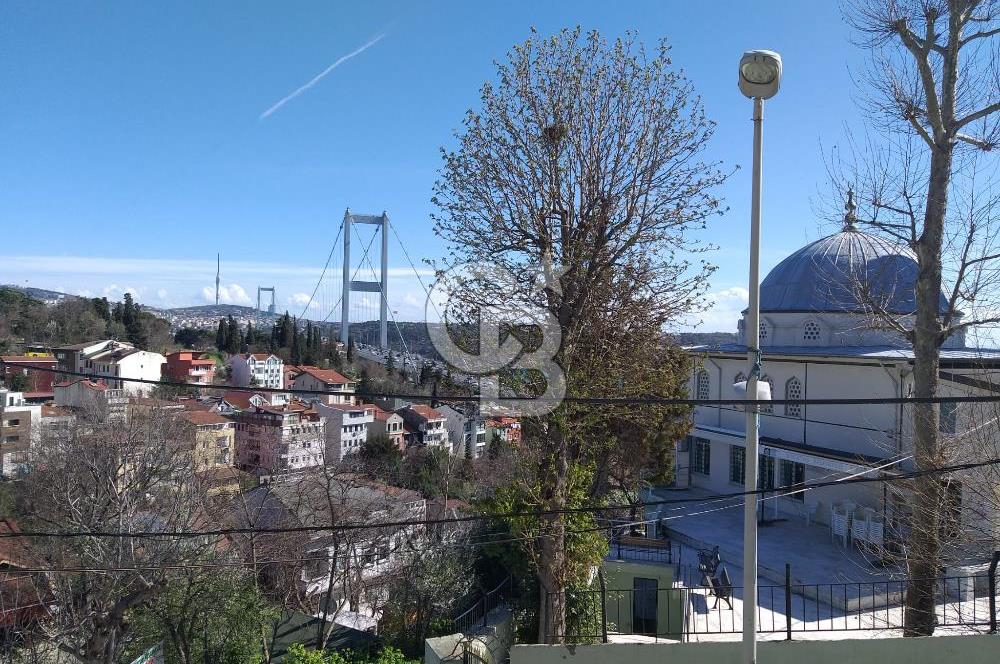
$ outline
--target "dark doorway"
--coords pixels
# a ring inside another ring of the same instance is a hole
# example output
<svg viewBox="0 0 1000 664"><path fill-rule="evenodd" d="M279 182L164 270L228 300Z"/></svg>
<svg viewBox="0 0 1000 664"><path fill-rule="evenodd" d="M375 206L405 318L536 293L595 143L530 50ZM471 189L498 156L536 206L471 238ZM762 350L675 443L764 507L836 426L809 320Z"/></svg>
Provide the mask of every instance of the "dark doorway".
<svg viewBox="0 0 1000 664"><path fill-rule="evenodd" d="M658 587L657 579L635 577L633 587L632 627L635 634L656 635L657 631Z"/></svg>

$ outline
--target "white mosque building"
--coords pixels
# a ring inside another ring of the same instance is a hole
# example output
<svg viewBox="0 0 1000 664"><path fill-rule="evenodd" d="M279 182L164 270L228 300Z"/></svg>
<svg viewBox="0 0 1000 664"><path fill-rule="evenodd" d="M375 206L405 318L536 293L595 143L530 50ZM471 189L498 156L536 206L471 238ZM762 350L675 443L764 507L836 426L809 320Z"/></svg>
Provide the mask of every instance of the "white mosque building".
<svg viewBox="0 0 1000 664"><path fill-rule="evenodd" d="M899 335L874 328L865 303L875 296L885 309L904 317L914 311L917 265L912 251L856 229L850 199L844 229L801 248L777 265L762 282L760 330L763 379L770 384L773 399L872 398L911 396L914 351ZM911 409L892 404L861 405L774 405L760 409L760 486L782 496L764 502L767 513L829 525L834 535L871 540L879 546L905 537L906 499L883 482L829 487L796 493L780 487L852 476L886 477L913 469ZM677 446L677 486L701 487L715 493L729 493L743 489L745 414L741 406L696 407L692 432ZM745 314L738 327L738 343L688 348L694 359L689 393L700 399L741 399L733 384L746 380ZM940 394L986 394L997 391L1000 351L968 348L963 336L947 340L941 352ZM945 478L952 518L981 525L985 511L997 509L981 496L1000 496L997 485L969 491L964 477ZM996 424L986 427L967 405L941 404L941 432L958 440L973 427L979 440L994 445L992 457L1000 456ZM948 459L958 464L970 458Z"/></svg>

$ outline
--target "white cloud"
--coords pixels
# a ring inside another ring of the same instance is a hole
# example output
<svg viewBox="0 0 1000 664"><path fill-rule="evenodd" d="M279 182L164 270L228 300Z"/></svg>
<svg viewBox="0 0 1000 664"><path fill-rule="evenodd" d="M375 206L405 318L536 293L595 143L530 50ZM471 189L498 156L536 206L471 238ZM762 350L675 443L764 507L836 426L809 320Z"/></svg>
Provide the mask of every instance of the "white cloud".
<svg viewBox="0 0 1000 664"><path fill-rule="evenodd" d="M102 288L101 294L111 301L121 301L124 297L125 293L131 294L133 298L138 301L142 289L129 286L120 286L116 283L112 283Z"/></svg>
<svg viewBox="0 0 1000 664"><path fill-rule="evenodd" d="M157 290L157 295L160 300L164 300L167 298L168 292L165 288L161 288Z"/></svg>
<svg viewBox="0 0 1000 664"><path fill-rule="evenodd" d="M219 300L220 304L227 304L250 305L252 301L250 297L242 286L236 283L232 283L228 285L222 284L219 287ZM214 304L216 292L214 287L206 286L201 291L203 299L205 302Z"/></svg>
<svg viewBox="0 0 1000 664"><path fill-rule="evenodd" d="M707 297L708 307L704 312L690 317L681 327L684 331L711 332L737 332L737 323L748 304L749 294L746 287L735 286L721 290L709 293Z"/></svg>
<svg viewBox="0 0 1000 664"><path fill-rule="evenodd" d="M314 299L311 299L309 295L305 293L299 292L291 295L286 301L290 304L299 307L304 307L308 304L310 309L317 309L320 307L320 303Z"/></svg>

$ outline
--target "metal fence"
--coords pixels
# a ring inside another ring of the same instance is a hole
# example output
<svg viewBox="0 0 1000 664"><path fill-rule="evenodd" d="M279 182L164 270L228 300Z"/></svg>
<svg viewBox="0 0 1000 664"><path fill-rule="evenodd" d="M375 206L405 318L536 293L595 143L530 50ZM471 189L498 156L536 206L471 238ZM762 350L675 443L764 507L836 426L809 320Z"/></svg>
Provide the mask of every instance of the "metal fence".
<svg viewBox="0 0 1000 664"><path fill-rule="evenodd" d="M456 616L452 621L452 633L465 633L473 629L486 626L490 613L502 605L508 605L512 598L513 586L513 581L511 577L507 577L491 590L483 594L468 608Z"/></svg>
<svg viewBox="0 0 1000 664"><path fill-rule="evenodd" d="M670 588L640 587L645 580L636 579L636 587L628 589L582 590L565 593L567 623L565 634L556 635L562 642L577 643L608 641L619 635L645 636L658 639L687 640L696 637L742 633L743 588L737 587L719 589L678 587ZM758 586L757 621L759 633L779 638L791 639L814 632L903 630L905 616L902 604L910 581L901 580L843 583L793 584L788 572L785 584ZM936 597L936 618L939 631L954 633L996 632L998 619L996 573L992 567L989 574L933 578ZM553 597L546 597L549 607L553 609Z"/></svg>

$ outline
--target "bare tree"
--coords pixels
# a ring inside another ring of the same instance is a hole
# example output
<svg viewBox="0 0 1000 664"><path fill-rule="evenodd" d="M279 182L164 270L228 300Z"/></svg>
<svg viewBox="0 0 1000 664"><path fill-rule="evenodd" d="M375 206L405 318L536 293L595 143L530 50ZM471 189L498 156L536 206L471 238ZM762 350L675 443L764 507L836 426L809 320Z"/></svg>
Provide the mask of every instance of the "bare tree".
<svg viewBox="0 0 1000 664"><path fill-rule="evenodd" d="M501 281L473 277L454 280L446 318L456 321L489 316L491 308L517 309L528 324L539 309L557 322L562 339L553 359L565 373L567 393L574 396L671 392L673 381L652 370L665 327L699 307L712 266L697 255L705 249L691 235L721 208L714 191L726 176L700 157L714 129L690 83L672 65L665 42L649 55L632 33L610 44L599 35L575 29L544 38L534 35L511 51L508 64L497 64L498 81L482 86L481 109L467 113L456 151L444 153L444 166L435 190L436 232L448 242L451 252L444 269L467 263L491 267L511 277ZM526 424L525 442L540 451L527 488L536 488L539 508L558 511L568 504L572 474L593 471L595 449L588 446L603 425L596 410L563 406ZM556 513L544 518L538 539L537 574L543 599L539 629L540 639L559 639L565 634L565 588L581 576L579 561L568 560L566 519ZM639 408L617 413L656 426L661 418ZM527 390L544 393L546 381L535 372ZM539 271L548 287L535 288Z"/></svg>
<svg viewBox="0 0 1000 664"><path fill-rule="evenodd" d="M36 543L34 549L52 571L49 585L56 608L43 626L53 641L85 662L96 664L116 663L123 649L127 612L155 598L167 585L173 568L197 563L212 543L193 538L147 535L151 532L189 531L196 529L201 503L191 480L193 469L188 452L175 444L180 432L176 419L161 411L133 412L127 418L97 413L81 416L71 428L46 431L31 460L32 471L19 485L22 512L26 514L25 522L35 529L96 534L48 539Z"/></svg>
<svg viewBox="0 0 1000 664"><path fill-rule="evenodd" d="M997 294L1000 254L995 158L990 153L1000 138L1000 2L993 0L859 0L845 4L846 19L860 34L859 44L871 50L873 63L868 78L867 108L873 131L858 164L847 168L847 178L857 183L861 208L857 221L912 248L918 265L915 312L892 311L878 296L867 299L876 324L899 333L912 343L915 357L913 377L914 397L929 398L938 395L940 349L946 340L975 326L1000 321ZM930 635L934 629L934 581L940 566L940 520L946 493L938 477L928 476L916 479L908 558L910 581L907 592L905 632L909 635ZM918 469L935 468L947 457L939 433L939 410L933 403L913 405L915 463Z"/></svg>

